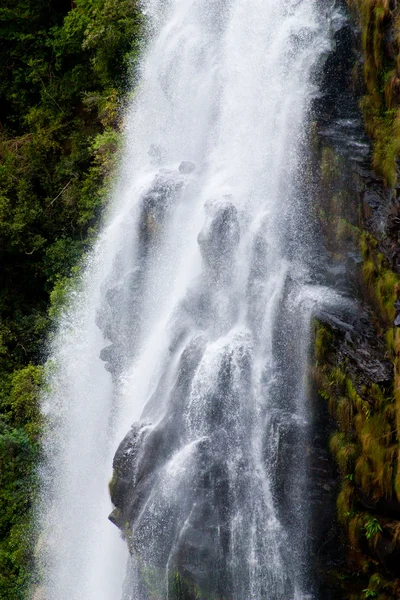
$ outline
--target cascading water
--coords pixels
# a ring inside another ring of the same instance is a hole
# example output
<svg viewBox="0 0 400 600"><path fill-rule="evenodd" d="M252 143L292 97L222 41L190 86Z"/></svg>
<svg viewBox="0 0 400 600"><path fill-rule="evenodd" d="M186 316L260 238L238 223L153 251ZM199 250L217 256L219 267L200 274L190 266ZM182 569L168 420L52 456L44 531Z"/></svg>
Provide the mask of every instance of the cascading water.
<svg viewBox="0 0 400 600"><path fill-rule="evenodd" d="M142 64L141 82L128 119L125 155L108 221L52 344L52 372L43 410L49 419L40 521L43 533L40 549L44 583L41 592L44 600L103 600L200 597L242 600L289 600L313 593L307 567L306 450L308 414L305 378L311 313L309 280L309 249L302 165L309 111L316 91L313 78L329 45L329 10L316 0L146 0L144 6L152 37ZM110 486L114 509L110 518L123 532L125 543L107 517L112 509L107 494L113 456L122 437L114 462L114 475ZM128 545L131 552L123 591Z"/></svg>

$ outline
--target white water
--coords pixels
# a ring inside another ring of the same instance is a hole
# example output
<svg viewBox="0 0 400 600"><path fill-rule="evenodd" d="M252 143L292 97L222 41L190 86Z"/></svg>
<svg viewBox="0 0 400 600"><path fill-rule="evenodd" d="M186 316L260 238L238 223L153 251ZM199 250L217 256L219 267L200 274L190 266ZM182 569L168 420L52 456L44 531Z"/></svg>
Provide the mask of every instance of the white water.
<svg viewBox="0 0 400 600"><path fill-rule="evenodd" d="M329 21L316 0L150 0L144 4L153 33L142 65L141 82L129 115L123 164L107 224L86 267L81 288L62 317L52 349L53 371L43 409L50 422L45 449L49 461L43 472L40 556L44 580L40 595L46 600L119 600L121 596L128 554L116 528L106 519L111 510L108 494L112 458L122 438L144 410L149 432L166 431L169 450L155 476L153 488L137 520L137 552L160 566L157 556L166 552L166 570L192 526L196 500L190 496L196 485L196 448L209 443L208 460L222 463L229 491L229 513L224 522L227 538L221 567L233 600L293 600L312 592L305 577L307 556L303 541L306 514L301 489L306 467L302 452L308 417L304 377L311 310L304 301L303 283L308 281L307 261L308 245L300 189L308 113L315 90L313 79L323 54L329 49ZM282 435L291 428L299 455L285 463L289 476L284 509L279 508L279 476ZM178 410L174 391L186 347L198 343L203 346ZM99 355L111 342L116 350L109 373ZM217 396L226 359L229 363L229 393ZM193 161L196 170L186 174L177 171L181 161ZM125 597L143 598L133 594L132 567ZM169 413L175 415L175 431L164 426ZM175 542L169 547L162 526L166 523ZM162 186L154 193L154 179L161 174ZM165 515L166 506L176 515L170 523ZM142 209L152 190L151 201Z"/></svg>

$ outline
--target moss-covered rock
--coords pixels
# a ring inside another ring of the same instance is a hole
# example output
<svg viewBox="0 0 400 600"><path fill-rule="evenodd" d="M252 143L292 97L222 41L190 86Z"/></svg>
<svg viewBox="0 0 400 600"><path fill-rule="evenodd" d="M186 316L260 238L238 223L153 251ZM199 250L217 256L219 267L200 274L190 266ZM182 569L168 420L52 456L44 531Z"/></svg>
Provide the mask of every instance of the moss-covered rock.
<svg viewBox="0 0 400 600"><path fill-rule="evenodd" d="M397 3L392 0L347 0L361 29L361 45L363 57L362 80L365 89L365 93L361 101L361 105L364 116L366 129L374 142L373 165L376 170L383 178L386 185L394 188L398 179L398 166L397 162L400 152L400 80L399 76L400 36L400 21Z"/></svg>

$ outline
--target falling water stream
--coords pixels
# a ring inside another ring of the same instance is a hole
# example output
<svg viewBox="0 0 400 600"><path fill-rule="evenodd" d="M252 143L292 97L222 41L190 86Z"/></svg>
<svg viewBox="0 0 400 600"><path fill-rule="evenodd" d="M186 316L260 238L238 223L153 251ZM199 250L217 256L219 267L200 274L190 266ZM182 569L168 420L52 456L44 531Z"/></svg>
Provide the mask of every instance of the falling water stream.
<svg viewBox="0 0 400 600"><path fill-rule="evenodd" d="M39 596L45 600L108 600L192 597L237 600L290 600L313 597L307 538L306 446L309 427L306 375L308 344L313 303L329 300L329 292L312 284L312 238L308 224L309 200L303 175L310 112L324 55L329 51L329 4L314 0L147 0L143 3L151 37L141 63L140 82L127 118L124 155L106 223L52 342L49 387L42 406L49 422L39 522L43 533L39 545L44 583ZM108 484L111 478L113 458L122 439L114 464L112 521Z"/></svg>

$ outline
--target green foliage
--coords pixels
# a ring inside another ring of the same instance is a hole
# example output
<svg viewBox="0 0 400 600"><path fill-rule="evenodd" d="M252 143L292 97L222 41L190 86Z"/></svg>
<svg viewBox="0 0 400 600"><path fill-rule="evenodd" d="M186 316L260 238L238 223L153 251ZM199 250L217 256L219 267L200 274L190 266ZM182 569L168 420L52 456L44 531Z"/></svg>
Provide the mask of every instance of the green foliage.
<svg viewBox="0 0 400 600"><path fill-rule="evenodd" d="M378 251L377 242L370 233L362 233L360 240L360 247L363 257L363 265L362 272L364 283L372 301L380 310L380 314L386 322L386 326L392 328L393 321L395 317L395 303L397 299L399 291L400 283L398 274L394 272L385 257ZM392 337L392 333L388 337L389 346L393 342Z"/></svg>
<svg viewBox="0 0 400 600"><path fill-rule="evenodd" d="M0 597L6 599L21 598L27 590L32 562L31 546L33 535L30 513L36 490L35 467L40 454L39 437L41 422L39 407L39 392L42 381L42 368L31 364L13 373L11 377L4 378L1 389L0 410L0 493Z"/></svg>
<svg viewBox="0 0 400 600"><path fill-rule="evenodd" d="M321 162L320 166L321 170L322 179L325 186L329 186L333 180L339 176L340 170L340 158L336 152L332 148L325 146L322 150Z"/></svg>
<svg viewBox="0 0 400 600"><path fill-rule="evenodd" d="M318 359L314 368L314 376L319 394L327 403L330 411L336 422L337 430L330 438L330 449L336 460L341 478L341 488L337 500L337 518L347 533L349 562L357 572L370 575L370 580L366 588L367 581L357 584L360 593L376 593L375 597L390 600L397 597L397 582L392 582L385 587L385 591L381 593L378 581L379 577L376 551L384 525L385 533L392 536L393 544L397 544L397 522L392 523L378 514L372 515L365 510L365 499L374 504L385 498L391 499L396 492L396 482L399 476L398 472L397 399L392 388L369 382L359 375L340 349L340 333L326 325L315 322L315 355ZM383 257L379 256L374 241L362 236L361 242L364 258L371 259L378 274L387 268ZM400 349L397 332L392 339L393 348ZM377 311L383 322L388 316Z"/></svg>
<svg viewBox="0 0 400 600"><path fill-rule="evenodd" d="M363 590L363 594L364 593L366 598L377 598L377 592L374 590L367 588Z"/></svg>
<svg viewBox="0 0 400 600"><path fill-rule="evenodd" d="M5 600L20 600L26 597L32 554L33 535L31 531L30 512L35 489L34 466L38 459L42 423L37 399L43 370L35 365L42 359L42 344L53 320L57 318L76 279L82 257L93 241L110 188L117 159L120 140L119 124L142 41L143 21L138 0L34 0L3 0L0 9L0 259L2 267L0 273L0 597Z"/></svg>
<svg viewBox="0 0 400 600"><path fill-rule="evenodd" d="M381 577L377 574L374 574L370 579L369 583L368 584L368 588L362 590L365 595L365 598L378 598L378 592L381 587L382 583Z"/></svg>
<svg viewBox="0 0 400 600"><path fill-rule="evenodd" d="M91 18L84 34L85 38L83 44L84 49L93 51L92 64L95 72L106 87L111 82L116 86L120 87L127 84L126 76L140 48L139 28L141 23L141 14L136 0L94 0L91 5L90 12ZM80 0L76 3L78 9L85 9L88 3L84 0Z"/></svg>
<svg viewBox="0 0 400 600"><path fill-rule="evenodd" d="M39 390L42 383L42 367L30 364L26 367L13 373L11 382L10 403L10 408L12 415L12 420L15 425L23 428L32 440L37 440L39 436L40 432L41 414L38 402Z"/></svg>
<svg viewBox="0 0 400 600"><path fill-rule="evenodd" d="M364 526L365 534L366 538L369 540L373 539L377 535L383 531L381 526L379 522L376 518L371 517L366 523Z"/></svg>
<svg viewBox="0 0 400 600"><path fill-rule="evenodd" d="M62 277L58 277L50 294L50 304L48 312L49 317L54 323L62 312L68 305L69 299L71 297L71 293L75 290L78 284L78 277L80 270L78 266L72 268L71 272L71 276Z"/></svg>
<svg viewBox="0 0 400 600"><path fill-rule="evenodd" d="M364 78L366 93L361 103L366 129L374 142L373 166L382 177L388 187L393 187L397 184L398 175L397 160L400 153L400 111L394 104L398 95L399 85L397 62L387 50L386 44L390 25L395 29L394 42L398 54L399 52L399 22L393 11L393 5L387 0L348 0L349 4L354 8L359 20L362 32L362 42L364 58Z"/></svg>

